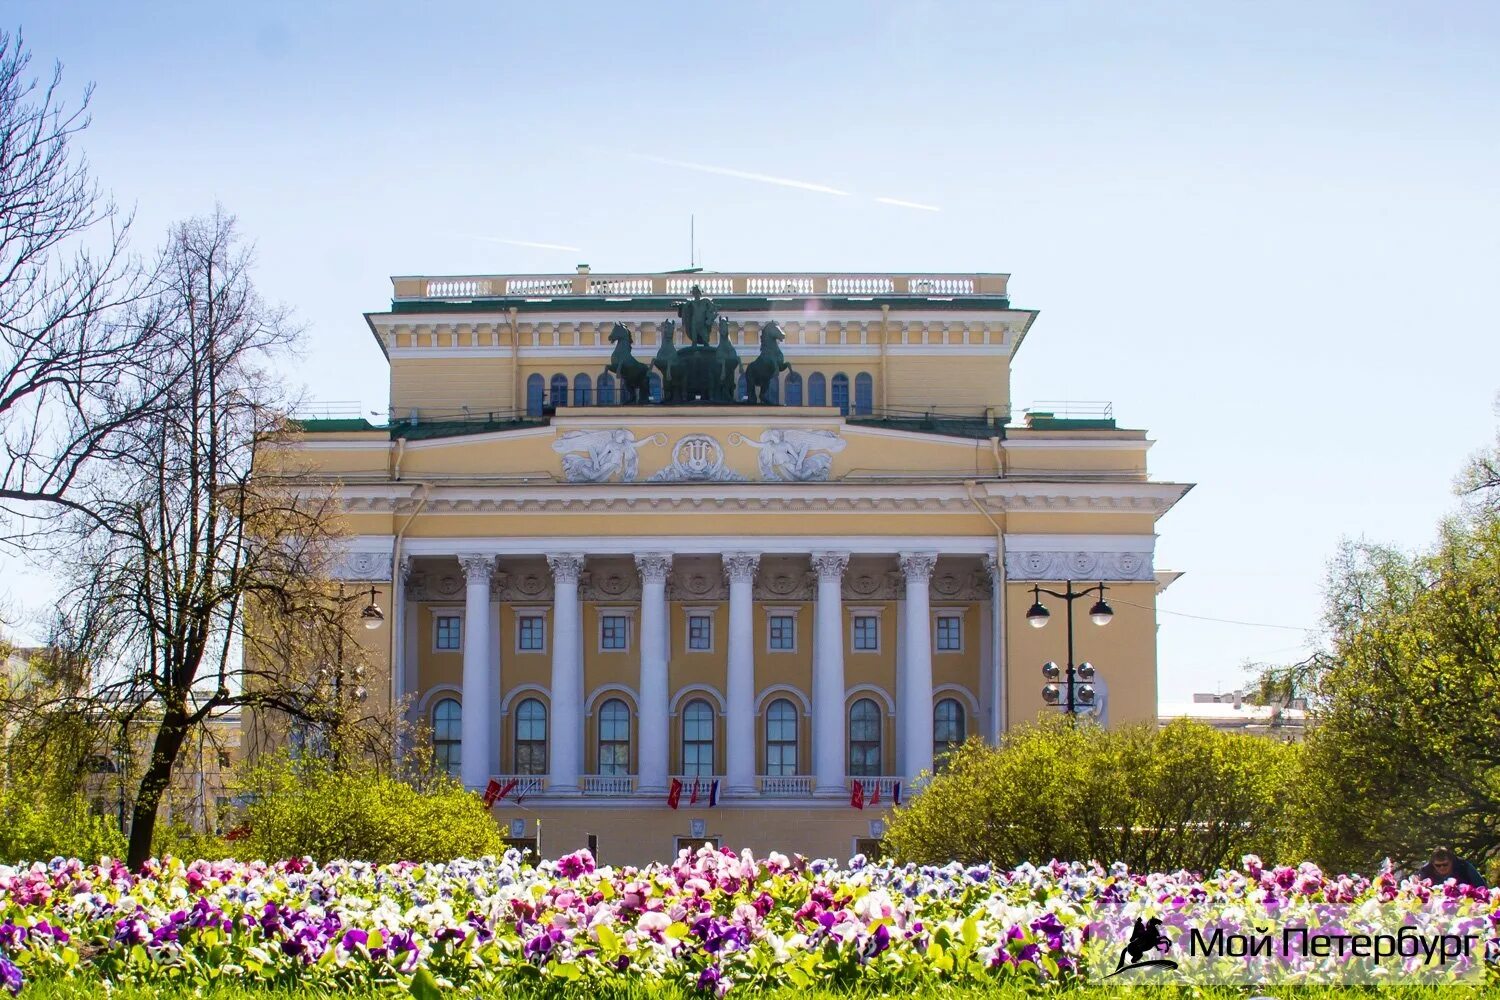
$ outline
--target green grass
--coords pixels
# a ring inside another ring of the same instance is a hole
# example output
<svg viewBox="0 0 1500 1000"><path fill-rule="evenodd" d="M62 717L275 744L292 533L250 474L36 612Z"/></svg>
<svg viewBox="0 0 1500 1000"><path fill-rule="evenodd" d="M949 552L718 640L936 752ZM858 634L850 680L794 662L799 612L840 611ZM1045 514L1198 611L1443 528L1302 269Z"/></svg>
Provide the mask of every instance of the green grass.
<svg viewBox="0 0 1500 1000"><path fill-rule="evenodd" d="M904 1000L1024 1000L1053 995L1065 995L1070 1000L1243 1000L1255 996L1275 997L1279 1000L1352 1000L1357 997L1373 1000L1472 1000L1500 996L1500 990L1477 987L1392 986L1388 987L1142 987L1091 987L1030 992L1014 987L989 989L955 988L910 991L894 994ZM402 991L367 992L321 987L293 988L218 987L201 991L184 988L113 987L105 994L98 980L78 979L30 982L21 994L21 1000L90 1000L107 995L112 1000L304 1000L354 1000L408 996ZM602 1000L703 1000L707 995L673 986L626 985L610 991L506 989L505 1000L581 1000L598 997ZM893 995L861 992L805 991L789 988L773 991L731 992L730 997L764 1000L866 1000Z"/></svg>

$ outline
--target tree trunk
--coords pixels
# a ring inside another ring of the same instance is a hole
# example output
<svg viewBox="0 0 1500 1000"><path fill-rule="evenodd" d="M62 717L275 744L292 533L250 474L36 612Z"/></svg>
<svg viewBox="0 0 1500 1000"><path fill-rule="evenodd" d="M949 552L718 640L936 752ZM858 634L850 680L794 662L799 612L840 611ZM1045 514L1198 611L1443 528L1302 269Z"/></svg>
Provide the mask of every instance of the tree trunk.
<svg viewBox="0 0 1500 1000"><path fill-rule="evenodd" d="M161 799L168 788L177 757L189 731L188 714L183 704L169 704L166 708L157 731L150 758L143 773L134 806L127 855L127 865L133 870L139 870L152 855L152 842Z"/></svg>

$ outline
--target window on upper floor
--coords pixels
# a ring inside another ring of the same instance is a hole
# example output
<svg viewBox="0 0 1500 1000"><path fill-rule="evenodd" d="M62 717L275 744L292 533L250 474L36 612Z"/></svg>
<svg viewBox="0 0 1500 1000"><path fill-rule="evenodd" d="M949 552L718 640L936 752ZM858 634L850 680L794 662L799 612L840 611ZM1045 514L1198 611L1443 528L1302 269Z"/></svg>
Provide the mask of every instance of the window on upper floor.
<svg viewBox="0 0 1500 1000"><path fill-rule="evenodd" d="M629 617L624 615L603 615L600 619L600 649L606 651L623 651L629 649Z"/></svg>
<svg viewBox="0 0 1500 1000"><path fill-rule="evenodd" d="M547 773L547 713L542 703L534 698L527 698L521 702L516 711L515 736L515 772L522 775L542 775Z"/></svg>
<svg viewBox="0 0 1500 1000"><path fill-rule="evenodd" d="M798 715L795 707L789 699L779 698L770 704L765 714L766 776L791 776L798 774Z"/></svg>
<svg viewBox="0 0 1500 1000"><path fill-rule="evenodd" d="M706 700L694 699L684 707L682 715L682 756L684 777L710 777L714 774L715 758L715 724L713 708Z"/></svg>
<svg viewBox="0 0 1500 1000"><path fill-rule="evenodd" d="M434 706L431 714L432 740L435 768L454 777L460 776L461 762L461 705L455 698L442 698Z"/></svg>
<svg viewBox="0 0 1500 1000"><path fill-rule="evenodd" d="M768 649L778 651L794 651L796 647L796 621L793 615L768 615L769 634L768 639Z"/></svg>
<svg viewBox="0 0 1500 1000"><path fill-rule="evenodd" d="M803 379L799 372L794 371L787 373L785 381L785 406L801 406L803 402Z"/></svg>
<svg viewBox="0 0 1500 1000"><path fill-rule="evenodd" d="M541 374L533 374L528 377L526 385L526 412L528 416L541 416L545 403L545 380Z"/></svg>
<svg viewBox="0 0 1500 1000"><path fill-rule="evenodd" d="M592 405L592 381L587 374L581 373L575 376L573 387L573 406L578 407L586 407Z"/></svg>
<svg viewBox="0 0 1500 1000"><path fill-rule="evenodd" d="M870 415L873 410L873 379L869 373L861 372L856 376L854 390L854 415Z"/></svg>
<svg viewBox="0 0 1500 1000"><path fill-rule="evenodd" d="M852 704L849 711L849 774L858 777L881 775L883 770L882 759L882 722L879 708L875 701L869 698L860 698Z"/></svg>
<svg viewBox="0 0 1500 1000"><path fill-rule="evenodd" d="M444 651L457 651L461 649L461 625L462 619L456 615L437 615L434 619L434 649Z"/></svg>
<svg viewBox="0 0 1500 1000"><path fill-rule="evenodd" d="M713 649L713 621L712 616L705 614L690 614L688 618L688 649L696 651L708 651Z"/></svg>
<svg viewBox="0 0 1500 1000"><path fill-rule="evenodd" d="M600 707L598 719L598 774L603 775L628 775L630 771L630 709L622 699L610 698Z"/></svg>
<svg viewBox="0 0 1500 1000"><path fill-rule="evenodd" d="M818 407L827 405L826 400L826 383L825 376L819 372L814 372L807 378L807 405Z"/></svg>
<svg viewBox="0 0 1500 1000"><path fill-rule="evenodd" d="M550 402L553 407L566 407L568 403L569 381L565 374L558 373L551 378L551 398Z"/></svg>
<svg viewBox="0 0 1500 1000"><path fill-rule="evenodd" d="M952 698L944 698L937 702L934 708L934 761L939 761L949 752L961 744L966 736L965 712L961 702Z"/></svg>
<svg viewBox="0 0 1500 1000"><path fill-rule="evenodd" d="M853 650L858 651L879 651L879 617L872 615L856 615L853 621Z"/></svg>
<svg viewBox="0 0 1500 1000"><path fill-rule="evenodd" d="M832 405L840 410L843 415L847 416L850 412L849 381L848 376L842 372L833 376L831 383Z"/></svg>
<svg viewBox="0 0 1500 1000"><path fill-rule="evenodd" d="M962 650L962 618L957 615L940 615L936 621L936 649L941 652L953 652Z"/></svg>
<svg viewBox="0 0 1500 1000"><path fill-rule="evenodd" d="M607 372L600 375L597 382L597 406L610 406L615 405L615 380L612 374Z"/></svg>
<svg viewBox="0 0 1500 1000"><path fill-rule="evenodd" d="M518 620L517 644L519 650L529 652L544 651L546 647L545 638L545 618L540 615L521 615Z"/></svg>

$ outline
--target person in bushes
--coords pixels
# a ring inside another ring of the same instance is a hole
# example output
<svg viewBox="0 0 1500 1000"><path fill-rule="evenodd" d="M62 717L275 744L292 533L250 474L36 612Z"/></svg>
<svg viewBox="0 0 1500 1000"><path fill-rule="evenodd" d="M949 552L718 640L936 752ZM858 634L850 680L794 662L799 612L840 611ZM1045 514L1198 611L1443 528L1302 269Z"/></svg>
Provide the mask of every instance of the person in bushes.
<svg viewBox="0 0 1500 1000"><path fill-rule="evenodd" d="M1439 846L1433 850L1430 861L1419 870L1418 876L1429 880L1435 885L1439 885L1451 878L1456 880L1458 884L1487 888L1487 884L1474 865L1470 862L1460 858L1447 846Z"/></svg>

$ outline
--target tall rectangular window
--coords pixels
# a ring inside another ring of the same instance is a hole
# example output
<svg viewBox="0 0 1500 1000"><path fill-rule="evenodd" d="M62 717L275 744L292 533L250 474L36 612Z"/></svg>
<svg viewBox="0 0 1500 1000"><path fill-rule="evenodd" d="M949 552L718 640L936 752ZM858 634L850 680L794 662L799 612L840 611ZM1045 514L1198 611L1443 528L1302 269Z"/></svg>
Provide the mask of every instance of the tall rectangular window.
<svg viewBox="0 0 1500 1000"><path fill-rule="evenodd" d="M608 651L622 651L628 649L628 629L629 621L628 617L620 615L606 615L601 618L601 649Z"/></svg>
<svg viewBox="0 0 1500 1000"><path fill-rule="evenodd" d="M795 649L795 617L788 615L770 615L769 620L769 640L768 645L771 650L791 651Z"/></svg>
<svg viewBox="0 0 1500 1000"><path fill-rule="evenodd" d="M521 616L519 622L518 637L519 649L523 651L541 651L545 649L545 620L541 615Z"/></svg>
<svg viewBox="0 0 1500 1000"><path fill-rule="evenodd" d="M712 616L695 614L688 617L688 648L692 650L705 651L712 649Z"/></svg>
<svg viewBox="0 0 1500 1000"><path fill-rule="evenodd" d="M454 615L440 615L435 617L435 648L439 650L455 651L461 649L461 618Z"/></svg>
<svg viewBox="0 0 1500 1000"><path fill-rule="evenodd" d="M853 648L857 651L879 651L879 617L871 615L859 615L854 618L854 635Z"/></svg>
<svg viewBox="0 0 1500 1000"><path fill-rule="evenodd" d="M960 651L962 647L962 619L957 616L940 616L937 621L936 647L938 651Z"/></svg>

